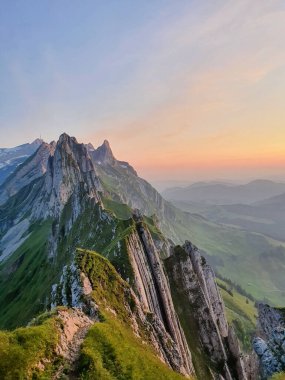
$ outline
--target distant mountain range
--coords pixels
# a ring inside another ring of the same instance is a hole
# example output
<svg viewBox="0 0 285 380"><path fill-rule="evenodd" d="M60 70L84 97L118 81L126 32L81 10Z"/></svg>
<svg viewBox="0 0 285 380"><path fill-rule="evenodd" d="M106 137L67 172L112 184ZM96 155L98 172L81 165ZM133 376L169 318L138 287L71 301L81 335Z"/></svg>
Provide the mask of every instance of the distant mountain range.
<svg viewBox="0 0 285 380"><path fill-rule="evenodd" d="M170 240L181 240L191 220L198 222L202 218L182 213L162 198L151 185L139 177L136 172L128 163L115 158L107 141L96 149L90 144L81 144L73 137L63 133L56 142L44 143L20 165L0 186L0 326L9 329L24 325L32 320L30 327L7 333L1 331L0 358L3 352L8 353L0 362L0 373L9 378L35 378L39 374L48 379L73 378L148 379L175 380L197 376L201 379L214 380L220 375L229 380L246 380L252 369L246 369L249 359L242 356L239 342L232 326L228 323L222 298L212 270L195 246L188 241L179 246ZM253 323L251 317L238 311L246 330L238 334L245 345ZM18 360L12 365L14 351ZM47 310L45 314L31 320ZM255 309L252 301L250 310ZM246 304L244 296L241 304ZM21 354L26 359L20 361Z"/></svg>
<svg viewBox="0 0 285 380"><path fill-rule="evenodd" d="M41 139L37 139L31 143L24 144L13 148L0 148L0 186L4 181L5 179L9 177L10 174L14 172L17 167L22 163L37 150L43 141Z"/></svg>
<svg viewBox="0 0 285 380"><path fill-rule="evenodd" d="M216 182L212 183L202 182L195 183L187 187L177 187L169 188L162 192L162 194L166 199L174 201L193 202L198 202L196 203L204 202L208 204L222 205L231 204L250 204L261 201L267 198L273 197L280 194L285 193L285 183L279 183L267 180L259 179L261 180L255 180L243 185L235 185Z"/></svg>
<svg viewBox="0 0 285 380"><path fill-rule="evenodd" d="M181 210L165 199L146 181L138 176L134 168L128 163L115 158L108 141L96 148L91 144L79 144L76 138L63 133L55 143L35 142L38 146L22 163L16 166L0 187L0 329L14 329L30 322L29 327L6 332L0 330L0 377L15 378L83 378L89 379L104 378L160 380L190 378L204 379L251 380L257 373L256 359L251 353L251 335L255 328L256 315L255 300L265 297L276 304L284 299L285 243L262 234L213 221L194 212L186 212L187 207ZM268 201L270 205L281 202L278 197ZM214 267L220 277L217 281L209 263ZM249 354L243 355L240 344ZM191 189L200 188L205 184L198 184ZM257 183L247 186L255 188Z"/></svg>

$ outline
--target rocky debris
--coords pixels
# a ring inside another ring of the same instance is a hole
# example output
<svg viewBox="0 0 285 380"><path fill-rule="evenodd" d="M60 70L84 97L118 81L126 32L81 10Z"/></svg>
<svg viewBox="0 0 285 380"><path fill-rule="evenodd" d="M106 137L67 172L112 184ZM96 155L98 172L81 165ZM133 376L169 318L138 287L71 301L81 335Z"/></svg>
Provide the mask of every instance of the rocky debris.
<svg viewBox="0 0 285 380"><path fill-rule="evenodd" d="M159 326L163 325L165 331L167 331L173 341L176 345L176 349L182 360L179 372L190 375L194 373L194 368L192 362L191 355L182 329L174 308L169 286L167 279L165 275L162 263L150 233L144 224L141 217L138 213L134 215L136 223L136 231L129 236L127 240L127 246L131 264L133 269L135 280L135 286L139 297L145 311L154 314L154 320L159 320Z"/></svg>
<svg viewBox="0 0 285 380"><path fill-rule="evenodd" d="M71 308L73 309L61 310L58 311L58 318L60 321L60 329L59 342L56 348L56 354L64 358L67 361L61 365L58 369L56 373L53 377L53 380L60 379L62 375L67 362L69 365L69 371L71 372L75 369L77 360L79 359L80 352L80 348L86 335L88 330L94 322L94 321L87 316L81 309L75 308Z"/></svg>
<svg viewBox="0 0 285 380"><path fill-rule="evenodd" d="M258 332L262 337L266 339L270 339L272 337L272 333L273 329L280 327L285 327L285 309L278 309L270 306L266 304L259 303L258 308Z"/></svg>
<svg viewBox="0 0 285 380"><path fill-rule="evenodd" d="M253 347L260 360L262 379L268 379L275 373L280 372L285 370L285 310L275 308L265 304L259 304L258 307L259 314L258 321L258 328L257 337L254 338L253 343Z"/></svg>
<svg viewBox="0 0 285 380"><path fill-rule="evenodd" d="M189 325L190 333L188 340L190 347L196 333L196 343L204 353L209 357L209 364L212 372L216 373L213 378L219 374L225 379L230 380L234 379L241 380L248 380L245 363L239 345L233 329L229 328L225 315L224 305L216 284L214 274L211 268L200 254L197 248L188 241L183 247L178 246L173 249L173 254L166 261L166 265L173 290L178 301L176 305L180 311L179 315Z"/></svg>
<svg viewBox="0 0 285 380"><path fill-rule="evenodd" d="M86 331L94 323L81 309L77 308L71 308L73 309L61 310L58 311L58 318L62 321L61 326L61 330L60 339L59 343L56 348L56 353L61 356L73 362L75 359L79 349L81 342L77 339L79 332Z"/></svg>
<svg viewBox="0 0 285 380"><path fill-rule="evenodd" d="M96 319L98 308L96 304L90 299L88 297L92 291L92 287L89 278L82 272L78 269L75 263L64 266L60 279L59 283L52 285L51 297L51 301L50 305L52 309L59 305L80 308L86 312L91 317Z"/></svg>

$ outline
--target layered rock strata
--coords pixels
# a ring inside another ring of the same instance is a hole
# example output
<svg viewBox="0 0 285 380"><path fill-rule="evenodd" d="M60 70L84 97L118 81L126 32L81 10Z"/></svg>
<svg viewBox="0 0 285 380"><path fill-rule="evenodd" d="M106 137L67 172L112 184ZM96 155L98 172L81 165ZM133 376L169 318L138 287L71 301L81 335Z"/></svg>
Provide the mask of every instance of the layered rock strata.
<svg viewBox="0 0 285 380"><path fill-rule="evenodd" d="M181 359L180 372L189 375L194 373L194 368L192 362L191 355L186 340L185 336L174 308L168 281L167 280L160 257L149 231L144 224L141 216L138 213L133 216L136 222L136 230L130 234L127 240L128 251L135 278L135 287L143 307L144 311L152 313L157 325L163 325L165 330L169 333L176 345L178 353Z"/></svg>
<svg viewBox="0 0 285 380"><path fill-rule="evenodd" d="M171 288L180 319L183 321L183 327L188 328L187 340L191 350L196 352L194 363L200 377L217 378L229 380L246 380L250 377L247 376L245 362L240 349L238 341L233 329L229 327L226 319L223 301L217 287L214 274L211 268L200 254L197 248L187 241L183 247L178 246L173 249L173 254L165 261L171 284ZM209 367L204 368L208 357Z"/></svg>

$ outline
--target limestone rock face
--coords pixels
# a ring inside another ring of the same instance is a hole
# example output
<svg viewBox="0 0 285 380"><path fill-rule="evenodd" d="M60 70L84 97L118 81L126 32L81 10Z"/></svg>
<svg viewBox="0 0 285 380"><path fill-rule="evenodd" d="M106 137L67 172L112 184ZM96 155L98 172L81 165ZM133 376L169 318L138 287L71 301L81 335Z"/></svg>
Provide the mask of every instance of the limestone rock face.
<svg viewBox="0 0 285 380"><path fill-rule="evenodd" d="M259 304L258 310L259 312L257 337L253 341L253 347L256 353L259 357L262 375L262 378L267 379L271 377L275 372L285 371L285 314L284 310L274 308L264 304Z"/></svg>
<svg viewBox="0 0 285 380"><path fill-rule="evenodd" d="M141 331L147 332L148 340L147 344L151 344L159 358L172 369L186 376L190 375L190 368L187 367L188 362L185 362L185 353L187 349L187 343L181 353L181 347L173 337L166 327L164 322L155 312L151 312L126 283L124 291L128 299L132 298L132 309L127 301L124 305L125 309L130 318L133 331L138 338L146 339L141 335ZM64 267L62 273L59 283L53 285L51 295L51 308L53 309L58 305L64 305L74 309L83 311L87 319L91 318L93 322L99 321L98 317L100 308L92 299L91 293L93 289L89 278L82 272L78 268L74 262ZM111 304L106 307L111 310L113 309Z"/></svg>
<svg viewBox="0 0 285 380"><path fill-rule="evenodd" d="M44 183L43 187L39 196L39 201L33 214L36 218L52 216L56 217L60 214L67 202L71 200L72 206L71 208L75 219L80 212L79 207L80 199L85 196L99 201L98 189L100 191L100 182L95 172L94 166L84 144L79 144L76 139L65 134L60 136L56 145L53 156L49 157Z"/></svg>
<svg viewBox="0 0 285 380"><path fill-rule="evenodd" d="M227 380L235 379L240 380L246 380L250 377L247 376L245 362L240 349L239 344L233 329L229 328L225 315L224 305L216 284L214 274L211 268L200 254L196 247L187 241L183 247L178 246L173 249L173 253L166 261L166 266L171 283L171 287L173 296L176 300L176 309L180 311L179 315L189 329L189 334L187 338L188 344L196 350L200 348L209 359L209 368L207 374L207 368L198 369L200 377L214 378L218 375Z"/></svg>
<svg viewBox="0 0 285 380"><path fill-rule="evenodd" d="M110 164L114 164L116 160L113 154L108 141L104 140L103 144L95 150L91 143L87 145L87 148L90 154L94 160L95 162L100 163L106 164L106 163Z"/></svg>
<svg viewBox="0 0 285 380"><path fill-rule="evenodd" d="M11 176L20 165L29 157L35 153L35 152L44 141L40 139L37 139L30 143L25 144L11 148L0 148L0 185Z"/></svg>
<svg viewBox="0 0 285 380"><path fill-rule="evenodd" d="M59 233L59 222L64 208L68 208L64 226L65 232L69 231L77 218L83 212L85 201L90 201L95 204L101 201L99 193L102 189L92 161L84 144L79 144L75 138L62 133L57 143L54 142L50 144L43 143L31 158L24 163L2 186L0 193L0 202L5 202L2 207L4 211L0 227L0 256L3 260L9 257L28 236L28 228L23 229L23 220L27 226L49 218L53 219L53 227L48 240L48 256L52 257L56 256ZM6 234L13 229L17 232L12 240L6 245ZM8 202L12 203L13 213L8 212L11 206Z"/></svg>
<svg viewBox="0 0 285 380"><path fill-rule="evenodd" d="M53 155L55 148L55 142L48 144L43 142L38 149L35 154L32 155L32 157L19 167L11 177L1 186L0 197L0 204L2 204L11 196L15 194L20 190L36 179L41 177L46 171L49 157Z"/></svg>
<svg viewBox="0 0 285 380"><path fill-rule="evenodd" d="M138 213L134 217L136 221L136 231L129 236L127 244L130 260L133 269L135 280L135 286L143 308L145 312L149 312L153 314L153 320L158 330L164 329L170 336L176 346L177 356L180 360L178 371L186 375L194 374L194 370L190 353L185 336L174 308L168 281L164 272L164 268L153 240L149 231L144 224L142 219ZM177 359L172 367L177 370Z"/></svg>

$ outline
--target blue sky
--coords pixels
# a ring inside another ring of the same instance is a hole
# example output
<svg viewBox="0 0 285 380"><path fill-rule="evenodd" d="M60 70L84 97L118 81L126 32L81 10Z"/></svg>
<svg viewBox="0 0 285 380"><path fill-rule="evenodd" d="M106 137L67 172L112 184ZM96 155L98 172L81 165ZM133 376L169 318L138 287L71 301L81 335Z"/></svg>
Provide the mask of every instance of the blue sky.
<svg viewBox="0 0 285 380"><path fill-rule="evenodd" d="M142 1L74 1L55 1L3 0L0 5L0 47L1 51L0 82L0 118L1 146L11 146L32 140L40 135L47 141L55 139L64 131L83 141L99 145L104 138L109 139L117 157L131 162L148 178L163 178L169 177L186 178L230 177L233 169L242 177L267 176L279 176L285 168L284 142L285 134L284 122L285 68L285 2L278 0L268 0Z"/></svg>

